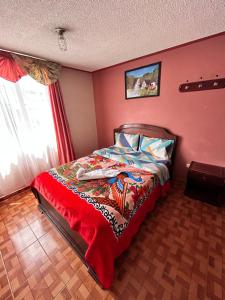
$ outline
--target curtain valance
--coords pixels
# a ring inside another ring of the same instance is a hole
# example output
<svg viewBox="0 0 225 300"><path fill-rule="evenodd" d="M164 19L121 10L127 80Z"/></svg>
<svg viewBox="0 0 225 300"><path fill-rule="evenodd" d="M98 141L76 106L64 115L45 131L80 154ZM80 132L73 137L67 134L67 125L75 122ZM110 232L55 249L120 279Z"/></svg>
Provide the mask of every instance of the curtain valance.
<svg viewBox="0 0 225 300"><path fill-rule="evenodd" d="M59 64L40 60L33 58L20 55L12 54L1 51L0 54L0 76L5 79L9 81L15 82L19 80L22 76L27 75L31 76L34 79L40 83L45 85L49 85L56 82L58 79L61 67Z"/></svg>
<svg viewBox="0 0 225 300"><path fill-rule="evenodd" d="M11 55L11 54L3 52L0 52L0 77L1 77L9 81L14 82L18 81L22 76L26 75L26 74L15 61Z"/></svg>

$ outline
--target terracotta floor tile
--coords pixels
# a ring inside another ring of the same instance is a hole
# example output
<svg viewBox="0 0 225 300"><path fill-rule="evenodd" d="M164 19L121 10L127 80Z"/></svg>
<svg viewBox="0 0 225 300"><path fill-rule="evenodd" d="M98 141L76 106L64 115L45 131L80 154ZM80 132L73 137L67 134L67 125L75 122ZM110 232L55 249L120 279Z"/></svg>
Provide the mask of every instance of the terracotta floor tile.
<svg viewBox="0 0 225 300"><path fill-rule="evenodd" d="M43 249L38 241L36 241L21 252L18 255L19 260L22 266L26 277L30 276L32 274L38 270L47 262L51 263L47 255Z"/></svg>
<svg viewBox="0 0 225 300"><path fill-rule="evenodd" d="M5 241L0 244L0 249L2 256L4 260L10 257L15 254L16 254L16 251L13 244L11 240L10 239Z"/></svg>
<svg viewBox="0 0 225 300"><path fill-rule="evenodd" d="M18 289L13 293L14 297L15 300L23 300L21 299L28 300L33 300L34 298L31 291L27 281L25 281L20 287L19 289Z"/></svg>
<svg viewBox="0 0 225 300"><path fill-rule="evenodd" d="M20 267L22 270L22 267L20 263L17 255L15 254L14 254L9 257L5 259L4 260L4 264L5 268L8 273L15 269L19 269Z"/></svg>
<svg viewBox="0 0 225 300"><path fill-rule="evenodd" d="M87 299L89 295L89 291L88 290L84 284L81 284L77 291L76 296L78 299L82 299L83 300Z"/></svg>
<svg viewBox="0 0 225 300"><path fill-rule="evenodd" d="M57 272L61 278L61 279L65 284L71 279L74 274L75 273L73 268L71 266L64 257L63 259L59 261L60 262L54 264L54 266Z"/></svg>
<svg viewBox="0 0 225 300"><path fill-rule="evenodd" d="M31 290L34 299L37 299L43 295L45 295L46 298L51 299L53 298L49 289L48 286L39 270L36 271L36 272L30 275L27 279L27 281Z"/></svg>
<svg viewBox="0 0 225 300"><path fill-rule="evenodd" d="M94 287L97 285L95 280L90 276L88 275L83 281L83 283L88 290L90 294L91 293Z"/></svg>
<svg viewBox="0 0 225 300"><path fill-rule="evenodd" d="M68 290L73 297L76 297L78 288L81 286L82 282L80 278L79 278L77 274L74 274L74 275L71 279L67 284L67 286L66 284Z"/></svg>
<svg viewBox="0 0 225 300"><path fill-rule="evenodd" d="M5 285L3 288L1 284L0 286L1 287L0 290L0 300L5 300L11 297L12 297L11 291L9 285ZM3 280L2 276L1 278L0 276L0 280Z"/></svg>
<svg viewBox="0 0 225 300"><path fill-rule="evenodd" d="M31 223L30 222L30 226L36 237L39 238L41 237L50 231L53 227L53 226L49 220L44 216Z"/></svg>
<svg viewBox="0 0 225 300"><path fill-rule="evenodd" d="M0 229L0 245L5 242L9 240L10 238L7 230L5 226L2 226Z"/></svg>
<svg viewBox="0 0 225 300"><path fill-rule="evenodd" d="M25 215L26 220L28 224L30 224L37 220L37 219L41 218L41 212L37 209L35 207L26 214Z"/></svg>
<svg viewBox="0 0 225 300"><path fill-rule="evenodd" d="M45 290L47 291L42 292L42 294L37 296L37 299L40 300L49 300L54 299L49 291Z"/></svg>
<svg viewBox="0 0 225 300"><path fill-rule="evenodd" d="M57 229L51 229L49 232L40 238L39 237L39 241L41 245L45 251L49 256L50 257L56 253L56 252L65 250L68 246L68 245L62 237L56 230Z"/></svg>
<svg viewBox="0 0 225 300"><path fill-rule="evenodd" d="M26 280L26 278L23 272L20 268L16 268L8 272L8 276L11 288L13 292L16 292Z"/></svg>
<svg viewBox="0 0 225 300"><path fill-rule="evenodd" d="M9 211L7 205L4 205L0 206L0 220L4 220L5 218L9 216Z"/></svg>
<svg viewBox="0 0 225 300"><path fill-rule="evenodd" d="M40 269L41 275L47 286L52 296L52 297L56 297L56 296L65 286L64 282L63 281L52 263L50 262L46 262Z"/></svg>
<svg viewBox="0 0 225 300"><path fill-rule="evenodd" d="M0 232L5 230L5 225L3 221L0 221Z"/></svg>
<svg viewBox="0 0 225 300"><path fill-rule="evenodd" d="M10 284L10 286L13 292L15 292L26 280L25 276L24 275L23 269L20 263L16 254L14 254L12 255L6 259L4 259L4 266L5 270L7 273L8 280Z"/></svg>
<svg viewBox="0 0 225 300"><path fill-rule="evenodd" d="M65 258L70 265L76 273L83 264L81 260L73 250L71 249L72 250L68 253L64 255Z"/></svg>
<svg viewBox="0 0 225 300"><path fill-rule="evenodd" d="M55 300L71 300L75 299L69 292L67 288L64 288L55 298Z"/></svg>
<svg viewBox="0 0 225 300"><path fill-rule="evenodd" d="M12 241L15 249L18 254L20 252L32 244L36 241L36 238L34 234L28 225L27 227L26 227L19 231L15 234L11 235L10 238Z"/></svg>
<svg viewBox="0 0 225 300"><path fill-rule="evenodd" d="M6 230L7 228L8 233L10 236L15 234L17 233L24 228L28 226L28 223L27 223L25 218L23 217L17 216L13 216L15 217L11 217L9 221L5 224Z"/></svg>
<svg viewBox="0 0 225 300"><path fill-rule="evenodd" d="M93 279L80 259L45 216L40 213L37 208L37 202L32 194L28 191L17 195L0 204L0 300L23 299L41 299L45 300L78 299L113 299L196 300L221 300L225 298L225 207L217 208L183 196L182 188L178 187L173 189L167 198L160 201L155 210L145 221L129 249L118 261L116 265L116 274L111 290L103 290ZM13 289L13 297L10 290Z"/></svg>
<svg viewBox="0 0 225 300"><path fill-rule="evenodd" d="M8 279L7 273L5 269L4 263L0 252L0 300L4 300L10 297L11 295L11 291Z"/></svg>

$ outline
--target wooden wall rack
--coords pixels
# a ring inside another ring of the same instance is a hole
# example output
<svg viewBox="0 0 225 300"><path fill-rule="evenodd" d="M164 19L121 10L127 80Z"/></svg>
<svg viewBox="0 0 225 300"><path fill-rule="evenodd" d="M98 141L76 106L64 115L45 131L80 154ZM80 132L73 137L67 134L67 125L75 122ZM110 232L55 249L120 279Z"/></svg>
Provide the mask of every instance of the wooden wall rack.
<svg viewBox="0 0 225 300"><path fill-rule="evenodd" d="M179 86L179 91L182 92L202 91L205 90L218 89L225 88L225 78L216 78L218 79L208 80L203 80L195 82L188 82L184 83Z"/></svg>

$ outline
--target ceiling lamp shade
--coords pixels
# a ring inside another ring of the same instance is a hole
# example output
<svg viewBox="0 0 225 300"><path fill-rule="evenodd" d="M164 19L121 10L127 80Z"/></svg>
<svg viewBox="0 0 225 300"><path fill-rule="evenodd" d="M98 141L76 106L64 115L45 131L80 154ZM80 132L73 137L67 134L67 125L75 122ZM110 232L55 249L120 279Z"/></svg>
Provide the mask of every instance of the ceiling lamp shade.
<svg viewBox="0 0 225 300"><path fill-rule="evenodd" d="M67 31L63 28L55 28L55 31L58 35L58 45L60 50L63 51L67 51L67 44L64 34Z"/></svg>

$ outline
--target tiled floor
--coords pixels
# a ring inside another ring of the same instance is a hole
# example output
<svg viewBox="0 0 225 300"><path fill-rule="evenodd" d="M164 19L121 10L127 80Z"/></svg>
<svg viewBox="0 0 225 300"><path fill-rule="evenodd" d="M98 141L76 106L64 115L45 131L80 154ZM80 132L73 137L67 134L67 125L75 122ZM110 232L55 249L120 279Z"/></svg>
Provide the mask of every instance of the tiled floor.
<svg viewBox="0 0 225 300"><path fill-rule="evenodd" d="M38 212L36 200L30 192L24 192L5 201L0 203L0 298L5 300L14 299L111 299L172 299L176 300L195 299L208 299L212 300L225 299L225 208L218 208L184 197L181 189L173 189L168 197L159 203L156 209L143 224L140 231L129 250L117 264L116 278L110 291L102 290L89 275L78 257L45 216Z"/></svg>

